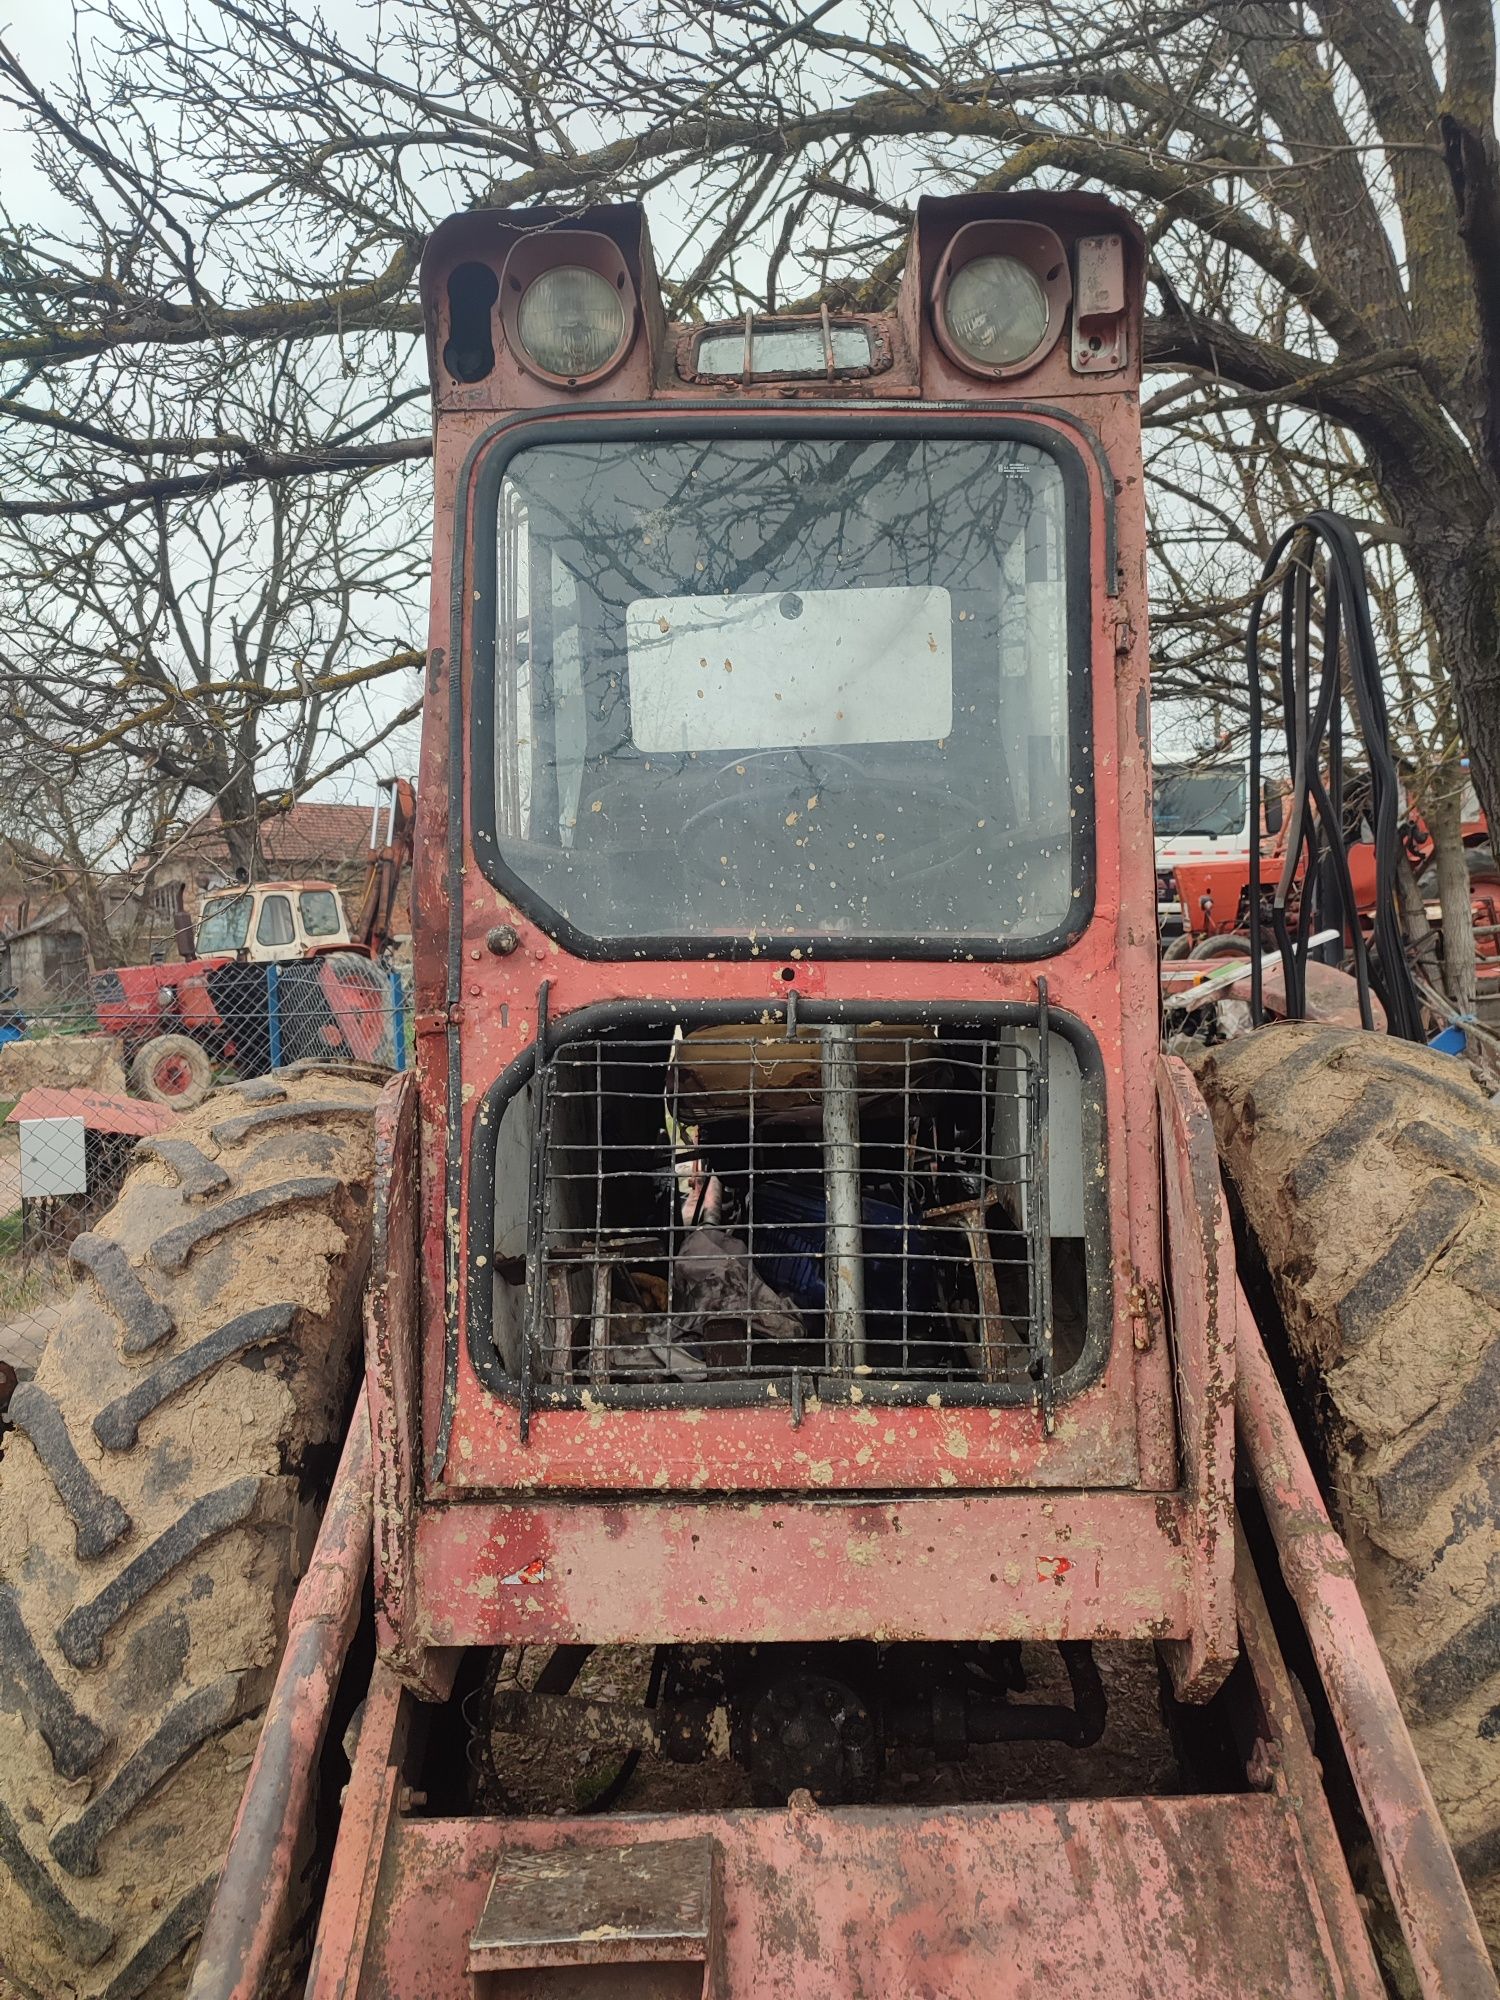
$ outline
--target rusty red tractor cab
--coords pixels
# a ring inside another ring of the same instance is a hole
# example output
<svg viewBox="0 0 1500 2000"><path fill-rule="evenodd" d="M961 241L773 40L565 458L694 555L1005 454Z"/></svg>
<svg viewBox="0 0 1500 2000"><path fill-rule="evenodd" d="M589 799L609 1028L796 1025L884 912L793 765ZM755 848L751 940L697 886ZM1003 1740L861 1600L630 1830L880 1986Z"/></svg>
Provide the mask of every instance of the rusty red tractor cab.
<svg viewBox="0 0 1500 2000"><path fill-rule="evenodd" d="M1233 1502L1237 1382L1263 1561L1276 1541L1335 1704L1378 1849L1391 1862L1413 1818L1433 1837L1400 1897L1426 1991L1490 1991L1473 1920L1237 1282L1210 1123L1186 1070L1159 1055L1139 405L1143 245L1132 221L1097 197L923 200L895 309L670 327L639 209L461 216L434 233L422 273L436 416L437 528L419 821L416 1087L387 1092L368 1354L369 1435L350 1438L350 1487L372 1465L378 1644L308 1994L815 1993L1208 1993L1380 1992L1352 1883ZM1150 1642L1184 1733L1216 1736L1219 1778L1174 1798L1000 1800L986 1755L1019 1737L1085 1747L1105 1722L1096 1642ZM438 1766L455 1702L483 1720L496 1785L484 1812ZM579 1731L614 1752L558 1805L536 1783ZM930 1805L894 1803L892 1769L911 1752L951 1774ZM198 1972L207 1994L234 1938L234 1859ZM589 1685L597 1648L643 1649L644 1683ZM642 1755L694 1784L627 1791ZM1055 1649L1047 1699L1017 1693L1041 1648ZM702 1775L733 1766L732 1809ZM254 1853L253 1786L239 1836Z"/></svg>
<svg viewBox="0 0 1500 2000"><path fill-rule="evenodd" d="M497 2000L499 1995L994 2000L1000 1995L1361 1996L1385 1991L1364 1918L1383 1871L1420 1992L1494 2000L1485 1946L1351 1577L1240 1284L1211 1118L1187 1068L1159 1048L1139 398L1144 250L1136 224L1100 197L1062 193L921 200L893 309L669 325L640 208L464 214L433 233L421 276L435 408L436 540L415 867L416 1068L380 1096L363 1384L216 1891L171 1875L140 1959L204 1928L192 2000L271 1993L312 1830L336 1821L305 1989L311 2000ZM263 1134L316 1114L320 1147L353 1111L326 1079L288 1076L208 1136L265 1180ZM217 1222L185 1181L165 1260L196 1258ZM311 1179L239 1196L286 1221ZM372 1567L376 1661L355 1638ZM1118 1761L1139 1726L1157 1750Z"/></svg>

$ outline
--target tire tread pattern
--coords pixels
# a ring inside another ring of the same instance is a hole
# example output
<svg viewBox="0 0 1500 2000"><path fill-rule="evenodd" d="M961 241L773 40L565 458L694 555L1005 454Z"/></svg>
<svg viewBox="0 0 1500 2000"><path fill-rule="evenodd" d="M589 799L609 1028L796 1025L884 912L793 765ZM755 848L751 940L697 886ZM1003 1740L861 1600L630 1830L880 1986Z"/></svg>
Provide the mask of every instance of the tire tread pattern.
<svg viewBox="0 0 1500 2000"><path fill-rule="evenodd" d="M376 1078L325 1073L261 1078L183 1114L170 1135L143 1143L114 1205L72 1247L79 1283L15 1409L17 1431L0 1459L0 1957L6 1980L31 2000L180 2000L187 1957L205 1918L274 1669L299 1566L310 1547L321 1467L333 1465L358 1342L359 1298L368 1253ZM280 1114L225 1117L236 1099ZM283 1344L289 1365L265 1368L258 1354Z"/></svg>
<svg viewBox="0 0 1500 2000"><path fill-rule="evenodd" d="M1288 1347L1322 1448L1334 1504L1378 1640L1463 1868L1490 1948L1500 1962L1500 1300L1500 1132L1491 1103L1453 1058L1359 1032L1290 1022L1233 1039L1206 1054L1198 1070L1225 1166L1275 1292Z"/></svg>

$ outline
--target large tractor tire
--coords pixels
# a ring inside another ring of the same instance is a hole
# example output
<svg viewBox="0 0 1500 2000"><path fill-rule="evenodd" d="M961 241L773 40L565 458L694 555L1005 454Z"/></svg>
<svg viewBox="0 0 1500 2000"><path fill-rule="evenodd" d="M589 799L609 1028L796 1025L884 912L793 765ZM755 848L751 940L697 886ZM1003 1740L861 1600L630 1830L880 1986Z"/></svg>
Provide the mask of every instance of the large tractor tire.
<svg viewBox="0 0 1500 2000"><path fill-rule="evenodd" d="M1319 1434L1339 1525L1349 1544L1367 1609L1492 1951L1500 1963L1500 1116L1456 1060L1374 1034L1287 1022L1215 1047L1198 1070L1226 1165L1273 1285L1295 1369Z"/></svg>
<svg viewBox="0 0 1500 2000"><path fill-rule="evenodd" d="M368 1260L375 1084L367 1074L329 1068L263 1078L222 1091L140 1148L115 1206L72 1246L79 1290L49 1341L35 1379L14 1394L0 1468L0 1971L35 2000L158 2000L181 1993L222 1859L280 1654L291 1596L310 1552L350 1400L360 1296Z"/></svg>

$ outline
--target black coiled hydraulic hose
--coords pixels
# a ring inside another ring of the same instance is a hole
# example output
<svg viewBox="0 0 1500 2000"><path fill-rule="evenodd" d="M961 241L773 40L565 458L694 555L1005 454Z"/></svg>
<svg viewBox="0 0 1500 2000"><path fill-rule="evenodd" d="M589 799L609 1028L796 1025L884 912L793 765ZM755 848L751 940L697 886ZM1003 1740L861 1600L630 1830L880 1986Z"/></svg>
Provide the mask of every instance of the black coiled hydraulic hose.
<svg viewBox="0 0 1500 2000"><path fill-rule="evenodd" d="M1362 558L1354 525L1339 513L1320 510L1293 524L1279 537L1265 562L1246 630L1246 658L1250 699L1250 791L1253 824L1260 824L1262 699L1260 625L1273 585L1279 577L1279 677L1291 791L1284 865L1271 897L1269 919L1283 967L1286 1015L1304 1017L1309 938L1331 928L1340 936L1319 954L1336 964L1349 940L1363 1026L1373 1028L1372 983L1384 1005L1390 1034L1425 1041L1421 1007L1408 963L1400 915L1399 878L1404 789L1389 743L1389 722ZM1368 816L1375 840L1376 892L1370 952L1367 948L1350 878L1344 829L1344 741L1346 692L1366 757L1369 777ZM1250 840L1251 1013L1256 1026L1264 1020L1259 932L1263 915L1259 832ZM1288 900L1301 867L1295 931L1287 919ZM1321 593L1314 563L1321 550L1324 562ZM1321 618L1316 631L1312 609L1321 596Z"/></svg>

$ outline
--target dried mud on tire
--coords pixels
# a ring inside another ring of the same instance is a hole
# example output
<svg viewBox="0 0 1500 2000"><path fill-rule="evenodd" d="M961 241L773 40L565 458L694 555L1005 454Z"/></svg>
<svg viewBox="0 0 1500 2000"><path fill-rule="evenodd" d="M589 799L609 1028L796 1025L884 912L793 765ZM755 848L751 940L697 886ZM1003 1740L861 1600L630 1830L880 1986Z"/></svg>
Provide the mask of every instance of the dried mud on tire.
<svg viewBox="0 0 1500 2000"><path fill-rule="evenodd" d="M329 1069L259 1079L218 1093L141 1147L115 1206L73 1248L77 1290L32 1381L15 1394L0 1464L0 1970L25 1993L56 2000L162 2000L183 1991L275 1672L292 1592L309 1553L348 1402L367 1253L376 1084L365 1075Z"/></svg>
<svg viewBox="0 0 1500 2000"><path fill-rule="evenodd" d="M1197 1072L1212 1112L1222 1158L1268 1267L1292 1352L1318 1420L1338 1513L1373 1627L1469 1886L1490 1950L1500 1964L1500 1116L1455 1059L1371 1034L1285 1023L1221 1045Z"/></svg>

